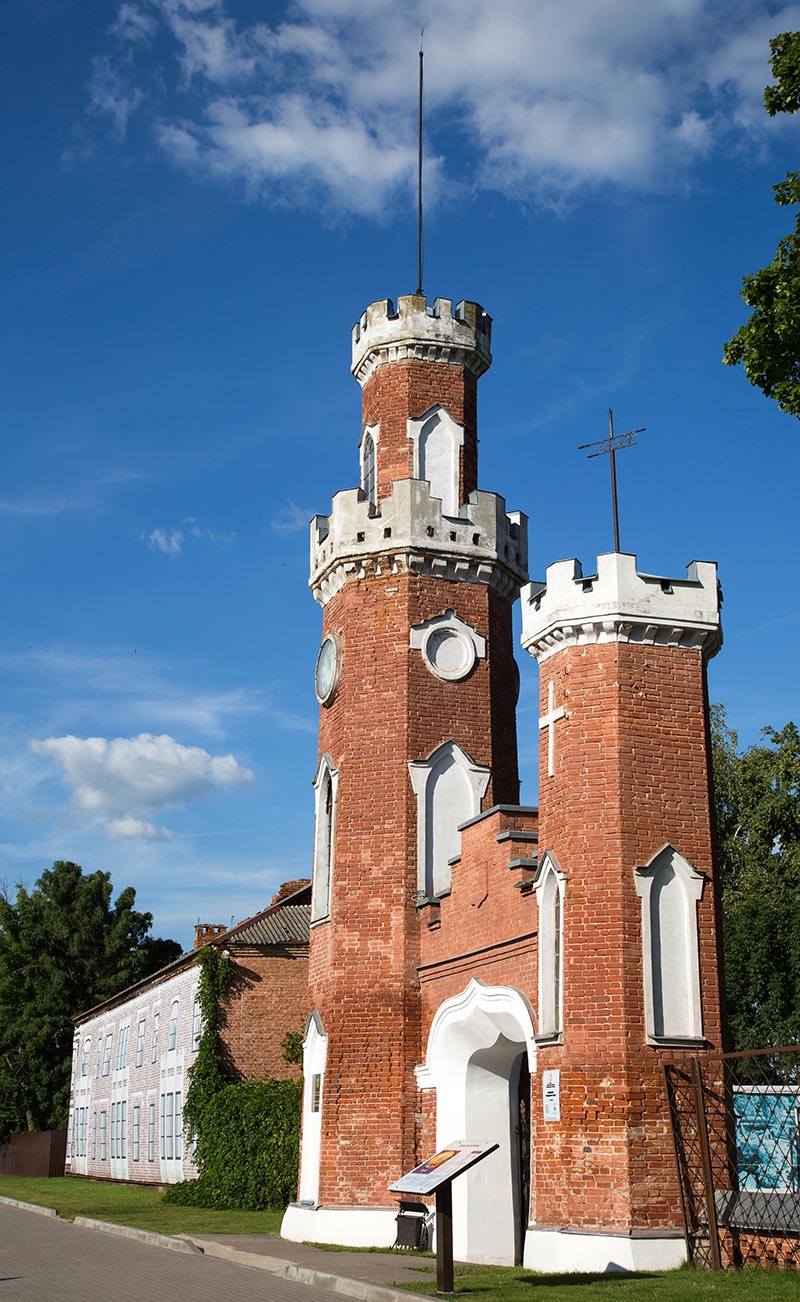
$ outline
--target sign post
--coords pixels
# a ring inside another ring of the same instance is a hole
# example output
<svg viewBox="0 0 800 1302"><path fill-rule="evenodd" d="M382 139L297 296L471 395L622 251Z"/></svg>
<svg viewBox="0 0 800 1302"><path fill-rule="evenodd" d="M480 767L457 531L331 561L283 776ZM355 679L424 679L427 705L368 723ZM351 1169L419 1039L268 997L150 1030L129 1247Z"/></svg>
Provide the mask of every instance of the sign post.
<svg viewBox="0 0 800 1302"><path fill-rule="evenodd" d="M498 1149L498 1144L476 1144L456 1140L389 1186L390 1191L428 1196L435 1194L436 1214L437 1293L452 1293L454 1288L452 1197L452 1180Z"/></svg>

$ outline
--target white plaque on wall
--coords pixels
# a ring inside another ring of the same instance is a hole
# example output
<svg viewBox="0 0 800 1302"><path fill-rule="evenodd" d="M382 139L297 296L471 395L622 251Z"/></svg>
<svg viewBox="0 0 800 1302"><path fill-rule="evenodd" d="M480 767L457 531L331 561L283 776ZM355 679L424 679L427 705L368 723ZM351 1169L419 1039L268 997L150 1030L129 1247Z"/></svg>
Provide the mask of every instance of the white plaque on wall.
<svg viewBox="0 0 800 1302"><path fill-rule="evenodd" d="M560 1072L557 1068L543 1072L543 1114L545 1122L555 1122L560 1121Z"/></svg>

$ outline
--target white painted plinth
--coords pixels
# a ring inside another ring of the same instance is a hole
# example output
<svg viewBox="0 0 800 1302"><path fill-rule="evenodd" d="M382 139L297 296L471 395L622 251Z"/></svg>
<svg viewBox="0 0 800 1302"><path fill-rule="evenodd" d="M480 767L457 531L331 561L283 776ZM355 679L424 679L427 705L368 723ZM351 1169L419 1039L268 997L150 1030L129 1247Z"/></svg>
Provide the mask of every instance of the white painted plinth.
<svg viewBox="0 0 800 1302"><path fill-rule="evenodd" d="M397 1231L397 1207L315 1207L290 1204L285 1212L281 1228L281 1237L290 1241L299 1242L307 1241L359 1248L372 1247L381 1248L390 1247L395 1242Z"/></svg>
<svg viewBox="0 0 800 1302"><path fill-rule="evenodd" d="M678 1268L686 1259L684 1237L632 1237L627 1235L566 1233L560 1230L527 1228L523 1263L526 1268L542 1272L579 1272L654 1271Z"/></svg>

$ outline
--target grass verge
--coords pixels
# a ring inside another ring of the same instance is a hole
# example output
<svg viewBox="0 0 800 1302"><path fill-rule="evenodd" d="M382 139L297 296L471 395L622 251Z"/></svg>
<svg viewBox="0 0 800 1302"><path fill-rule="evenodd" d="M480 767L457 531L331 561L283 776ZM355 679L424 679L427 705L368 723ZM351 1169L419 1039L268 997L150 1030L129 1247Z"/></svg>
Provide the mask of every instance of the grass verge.
<svg viewBox="0 0 800 1302"><path fill-rule="evenodd" d="M800 1299L800 1274L789 1271L768 1271L754 1268L732 1273L715 1274L688 1266L669 1272L615 1274L539 1274L519 1267L455 1266L455 1293L474 1298L476 1302L767 1302ZM398 1286L408 1291L424 1293L433 1291L430 1280L421 1280L419 1284L403 1284Z"/></svg>
<svg viewBox="0 0 800 1302"><path fill-rule="evenodd" d="M162 1191L139 1185L65 1177L47 1179L4 1176L0 1178L0 1195L54 1208L63 1217L70 1220L82 1215L170 1235L187 1234L228 1234L279 1233L283 1210L247 1211L204 1209L163 1203Z"/></svg>

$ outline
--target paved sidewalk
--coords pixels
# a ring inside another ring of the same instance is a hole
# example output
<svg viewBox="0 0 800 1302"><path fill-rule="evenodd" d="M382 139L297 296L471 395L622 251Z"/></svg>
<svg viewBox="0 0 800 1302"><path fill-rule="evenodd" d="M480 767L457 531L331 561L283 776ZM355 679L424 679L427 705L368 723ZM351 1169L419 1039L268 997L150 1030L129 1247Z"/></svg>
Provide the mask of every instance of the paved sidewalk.
<svg viewBox="0 0 800 1302"><path fill-rule="evenodd" d="M435 1260L407 1253L331 1252L311 1245L291 1243L270 1235L164 1236L83 1218L72 1223L42 1209L2 1199L0 1203L0 1302L82 1302L102 1296L106 1302L195 1302L198 1296L212 1295L216 1302L239 1302L255 1290L272 1302L313 1302L331 1291L366 1302L412 1302L412 1296L392 1286L408 1282L426 1283L432 1293L435 1289Z"/></svg>
<svg viewBox="0 0 800 1302"><path fill-rule="evenodd" d="M431 1291L435 1291L436 1259L406 1252L369 1252L329 1251L311 1244L295 1243L267 1234L219 1235L185 1236L207 1253L241 1261L243 1254L254 1258L253 1263L282 1274L281 1267L295 1266L285 1277L323 1284L322 1276L334 1276L339 1283L327 1286L357 1297L367 1296L363 1290L350 1290L342 1286L348 1281L360 1282L375 1289L390 1289L394 1285L410 1283L429 1284Z"/></svg>

